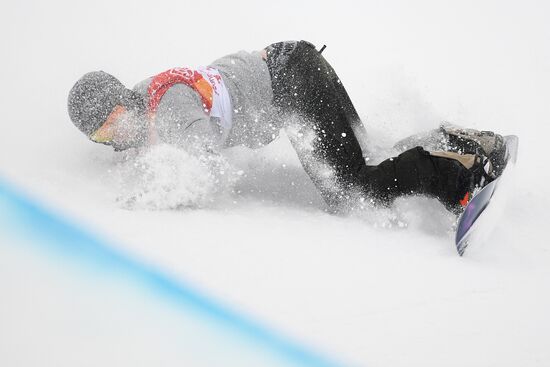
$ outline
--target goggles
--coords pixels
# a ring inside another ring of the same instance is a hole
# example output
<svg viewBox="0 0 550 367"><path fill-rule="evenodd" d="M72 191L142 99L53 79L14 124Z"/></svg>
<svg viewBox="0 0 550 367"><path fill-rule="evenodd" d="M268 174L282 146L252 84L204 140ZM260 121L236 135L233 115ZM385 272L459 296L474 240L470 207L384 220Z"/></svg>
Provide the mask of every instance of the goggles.
<svg viewBox="0 0 550 367"><path fill-rule="evenodd" d="M91 140L98 143L107 144L112 142L114 138L116 131L116 124L119 120L119 118L126 110L123 106L117 105L109 115L105 121L100 128L95 131L90 137Z"/></svg>

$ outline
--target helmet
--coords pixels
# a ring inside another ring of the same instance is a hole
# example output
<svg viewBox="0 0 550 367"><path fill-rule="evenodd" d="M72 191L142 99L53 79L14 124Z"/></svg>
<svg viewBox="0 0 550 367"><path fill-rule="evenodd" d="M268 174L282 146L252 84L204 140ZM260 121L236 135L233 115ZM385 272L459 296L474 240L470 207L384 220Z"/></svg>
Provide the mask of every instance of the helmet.
<svg viewBox="0 0 550 367"><path fill-rule="evenodd" d="M113 76L103 71L94 71L86 74L77 81L69 93L68 102L68 112L71 119L75 126L85 134L89 136L95 132L105 121L109 115L118 104L127 107L135 104L136 93L128 89L117 79Z"/></svg>

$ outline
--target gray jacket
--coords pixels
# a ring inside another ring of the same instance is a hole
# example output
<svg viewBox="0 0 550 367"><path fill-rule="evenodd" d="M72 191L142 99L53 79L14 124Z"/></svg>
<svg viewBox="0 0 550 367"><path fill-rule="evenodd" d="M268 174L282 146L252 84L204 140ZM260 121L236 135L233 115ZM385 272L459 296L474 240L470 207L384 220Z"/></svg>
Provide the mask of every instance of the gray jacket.
<svg viewBox="0 0 550 367"><path fill-rule="evenodd" d="M210 66L218 70L221 75L230 96L233 113L232 127L225 141L221 141L222 131L217 118L210 118L204 111L200 97L196 91L184 84L177 84L171 87L162 98L156 113L156 124L160 139L164 142L181 146L191 146L198 145L213 149L242 145L254 148L262 146L272 141L277 136L282 124L272 104L273 94L270 75L265 62L262 58L260 52L250 52L241 51L216 60ZM133 90L147 97L147 89L152 78L148 78L135 86Z"/></svg>

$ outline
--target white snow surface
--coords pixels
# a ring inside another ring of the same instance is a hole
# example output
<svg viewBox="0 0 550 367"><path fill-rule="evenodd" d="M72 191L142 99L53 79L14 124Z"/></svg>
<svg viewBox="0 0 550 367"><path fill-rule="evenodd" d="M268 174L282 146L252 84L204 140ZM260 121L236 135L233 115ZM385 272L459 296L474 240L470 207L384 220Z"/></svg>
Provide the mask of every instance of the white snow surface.
<svg viewBox="0 0 550 367"><path fill-rule="evenodd" d="M198 287L235 308L292 337L352 364L370 366L550 366L550 245L546 230L550 192L546 150L550 119L550 6L545 1L421 1L417 2L287 1L142 2L138 1L31 1L5 3L0 16L2 133L0 137L0 176L20 186L28 195L106 237L124 251ZM328 48L323 53L339 74L366 125L372 157L376 160L390 156L393 141L445 122L520 136L520 153L500 219L481 246L469 248L462 259L456 254L452 229L454 218L433 200L421 198L400 199L391 210L366 209L348 216L329 215L283 133L272 145L256 150L235 147L213 161L200 162L174 147L162 146L148 152L115 153L108 147L91 143L72 125L66 111L66 97L73 83L85 72L102 69L113 74L129 86L168 67L204 65L222 55L242 49L253 50L286 39L305 39ZM0 343L10 339L9 331L0 327Z"/></svg>

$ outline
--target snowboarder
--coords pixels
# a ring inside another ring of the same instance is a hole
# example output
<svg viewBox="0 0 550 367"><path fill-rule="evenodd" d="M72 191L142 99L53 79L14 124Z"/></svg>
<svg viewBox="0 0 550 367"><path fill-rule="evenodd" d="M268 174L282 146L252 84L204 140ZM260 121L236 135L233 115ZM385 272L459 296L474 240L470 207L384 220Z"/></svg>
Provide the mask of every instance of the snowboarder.
<svg viewBox="0 0 550 367"><path fill-rule="evenodd" d="M68 108L71 121L94 142L110 145L117 151L162 142L199 150L213 151L237 145L258 148L275 140L281 128L285 129L304 168L332 210L342 210L359 197L367 198L376 204L389 205L397 196L417 194L435 197L453 212L459 213L471 196L473 190L496 178L503 169L503 144L501 135L488 132L443 127L422 139L417 136L403 141L399 145L409 149L376 165L366 165L360 141L365 131L358 114L337 74L314 45L305 41L287 41L273 44L260 51L250 53L243 51L220 58L206 68L174 68L142 81L131 90L126 88L114 77L102 71L86 73L69 92Z"/></svg>

